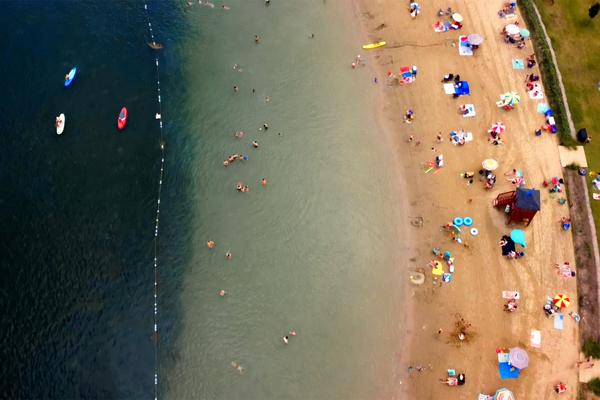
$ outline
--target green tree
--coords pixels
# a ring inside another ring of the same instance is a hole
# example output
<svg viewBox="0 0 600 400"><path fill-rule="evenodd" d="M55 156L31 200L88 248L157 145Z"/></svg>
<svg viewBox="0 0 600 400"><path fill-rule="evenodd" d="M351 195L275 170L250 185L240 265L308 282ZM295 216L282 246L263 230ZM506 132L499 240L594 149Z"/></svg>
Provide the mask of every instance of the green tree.
<svg viewBox="0 0 600 400"><path fill-rule="evenodd" d="M589 10L589 14L590 20L589 20L587 25L585 26L589 25L589 24L594 17L600 12L600 3L597 3L592 6L591 6Z"/></svg>

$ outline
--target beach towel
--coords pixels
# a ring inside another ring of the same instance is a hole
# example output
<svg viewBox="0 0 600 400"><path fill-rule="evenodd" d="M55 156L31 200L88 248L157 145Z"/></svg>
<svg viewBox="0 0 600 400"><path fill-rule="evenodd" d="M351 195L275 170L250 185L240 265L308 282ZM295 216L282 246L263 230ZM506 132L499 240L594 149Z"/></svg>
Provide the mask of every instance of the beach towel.
<svg viewBox="0 0 600 400"><path fill-rule="evenodd" d="M467 132L465 139L465 142L468 142L473 140L473 136L472 132Z"/></svg>
<svg viewBox="0 0 600 400"><path fill-rule="evenodd" d="M547 103L538 103L537 110L539 112L543 114L545 114L549 109L549 107Z"/></svg>
<svg viewBox="0 0 600 400"><path fill-rule="evenodd" d="M444 273L443 276L443 282L450 282L451 280L451 274L447 273Z"/></svg>
<svg viewBox="0 0 600 400"><path fill-rule="evenodd" d="M436 262L436 268L432 268L432 273L435 275L442 275L443 273L443 266L441 262L437 261Z"/></svg>
<svg viewBox="0 0 600 400"><path fill-rule="evenodd" d="M509 361L509 353L498 353L498 362L501 363L508 363Z"/></svg>
<svg viewBox="0 0 600 400"><path fill-rule="evenodd" d="M520 299L520 296L519 292L503 291L502 294L504 299Z"/></svg>
<svg viewBox="0 0 600 400"><path fill-rule="evenodd" d="M525 69L523 60L519 59L513 59L512 61L513 69L518 70L523 70Z"/></svg>
<svg viewBox="0 0 600 400"><path fill-rule="evenodd" d="M468 112L465 114L463 114L463 117L474 117L476 114L474 109L474 105L472 104L466 104L465 106Z"/></svg>
<svg viewBox="0 0 600 400"><path fill-rule="evenodd" d="M534 90L536 89L529 91L529 97L532 99L543 99L544 97L543 92L540 90Z"/></svg>
<svg viewBox="0 0 600 400"><path fill-rule="evenodd" d="M507 363L499 363L499 371L501 379L513 379L518 378L519 374L519 370L515 368L514 371L511 371L512 367Z"/></svg>
<svg viewBox="0 0 600 400"><path fill-rule="evenodd" d="M530 345L531 347L540 348L541 346L541 334L539 330L532 330L531 332L530 341Z"/></svg>
<svg viewBox="0 0 600 400"><path fill-rule="evenodd" d="M600 194L593 193L593 199L596 200L600 200Z"/></svg>
<svg viewBox="0 0 600 400"><path fill-rule="evenodd" d="M563 330L564 317L562 314L556 313L554 319L554 328L558 330Z"/></svg>
<svg viewBox="0 0 600 400"><path fill-rule="evenodd" d="M471 56L473 55L473 51L471 47L469 46L470 47L462 46L463 45L459 46L459 55L464 56Z"/></svg>
<svg viewBox="0 0 600 400"><path fill-rule="evenodd" d="M454 94L455 92L454 86L451 82L450 84L444 84L444 90L446 94Z"/></svg>
<svg viewBox="0 0 600 400"><path fill-rule="evenodd" d="M434 31L439 33L442 32L446 32L449 30L450 24L449 22L439 22L437 23L432 25Z"/></svg>
<svg viewBox="0 0 600 400"><path fill-rule="evenodd" d="M494 396L490 396L483 394L480 393L478 397L478 400L494 400L493 397Z"/></svg>

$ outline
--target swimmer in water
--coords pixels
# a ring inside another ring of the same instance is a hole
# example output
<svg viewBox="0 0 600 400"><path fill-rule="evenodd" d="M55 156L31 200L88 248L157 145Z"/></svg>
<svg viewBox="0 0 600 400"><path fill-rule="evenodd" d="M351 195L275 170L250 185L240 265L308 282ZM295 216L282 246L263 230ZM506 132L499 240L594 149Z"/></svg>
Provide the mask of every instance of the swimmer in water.
<svg viewBox="0 0 600 400"><path fill-rule="evenodd" d="M312 34L308 37L310 38L314 38L314 34Z"/></svg>
<svg viewBox="0 0 600 400"><path fill-rule="evenodd" d="M191 6L192 4L192 2L187 2L187 6Z"/></svg>
<svg viewBox="0 0 600 400"><path fill-rule="evenodd" d="M229 163L226 159L223 163L224 166L228 166L229 164Z"/></svg>
<svg viewBox="0 0 600 400"><path fill-rule="evenodd" d="M243 187L241 183L238 183L237 188L238 191L242 191L243 189Z"/></svg>
<svg viewBox="0 0 600 400"><path fill-rule="evenodd" d="M229 158L229 162L232 162L236 159L232 156L230 157Z"/></svg>
<svg viewBox="0 0 600 400"><path fill-rule="evenodd" d="M266 124L263 125L265 130L269 129L268 128L268 125Z"/></svg>
<svg viewBox="0 0 600 400"><path fill-rule="evenodd" d="M231 362L231 365L235 368L239 370L241 374L243 372L244 368L234 362Z"/></svg>
<svg viewBox="0 0 600 400"><path fill-rule="evenodd" d="M287 336L283 338L283 339L284 342L287 346L288 342L289 337Z"/></svg>
<svg viewBox="0 0 600 400"><path fill-rule="evenodd" d="M278 135L281 137L282 135L281 131Z"/></svg>
<svg viewBox="0 0 600 400"><path fill-rule="evenodd" d="M224 10L229 10L230 8L223 5L222 8Z"/></svg>
<svg viewBox="0 0 600 400"><path fill-rule="evenodd" d="M257 36L255 36L255 42L258 43L258 41L259 41Z"/></svg>
<svg viewBox="0 0 600 400"><path fill-rule="evenodd" d="M237 92L238 90L237 86L234 86L234 91Z"/></svg>
<svg viewBox="0 0 600 400"><path fill-rule="evenodd" d="M208 7L214 8L214 5L211 3L207 2L206 1L205 6L210 6Z"/></svg>
<svg viewBox="0 0 600 400"><path fill-rule="evenodd" d="M296 334L293 330L291 333L290 331L290 336L294 337Z"/></svg>
<svg viewBox="0 0 600 400"><path fill-rule="evenodd" d="M228 294L229 293L223 290L221 290L220 295L224 297L227 293Z"/></svg>
<svg viewBox="0 0 600 400"><path fill-rule="evenodd" d="M249 190L248 186L245 186L243 190L244 192L248 192Z"/></svg>
<svg viewBox="0 0 600 400"><path fill-rule="evenodd" d="M229 252L227 252L226 255L228 259L231 259L231 253Z"/></svg>
<svg viewBox="0 0 600 400"><path fill-rule="evenodd" d="M267 186L267 183L265 179L263 179L262 182L263 186Z"/></svg>
<svg viewBox="0 0 600 400"><path fill-rule="evenodd" d="M214 242L212 241L208 241L207 244L208 248L213 248L214 244Z"/></svg>
<svg viewBox="0 0 600 400"><path fill-rule="evenodd" d="M238 157L238 155L236 154L232 156L235 161Z"/></svg>
<svg viewBox="0 0 600 400"><path fill-rule="evenodd" d="M258 143L255 141L252 143L255 148L257 148L258 147Z"/></svg>
<svg viewBox="0 0 600 400"><path fill-rule="evenodd" d="M269 98L267 96L266 101L267 104L269 102Z"/></svg>

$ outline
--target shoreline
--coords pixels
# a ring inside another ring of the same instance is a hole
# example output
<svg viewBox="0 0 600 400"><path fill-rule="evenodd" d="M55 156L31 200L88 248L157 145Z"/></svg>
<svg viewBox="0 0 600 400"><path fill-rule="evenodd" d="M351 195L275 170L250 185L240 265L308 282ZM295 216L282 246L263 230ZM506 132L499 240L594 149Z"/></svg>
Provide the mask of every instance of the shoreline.
<svg viewBox="0 0 600 400"><path fill-rule="evenodd" d="M542 208L528 229L522 224L506 227L503 213L493 210L490 203L498 194L514 190L501 174L514 167L523 170L529 187L540 187L540 182L551 176L563 176L559 163L556 137L548 135L540 139L530 134L544 121L536 112L537 102L529 99L522 85L523 78L529 71L515 71L504 66L511 58L524 57L533 52L530 44L523 54L505 45L497 35L505 21L493 16L503 5L502 1L470 3L453 0L448 6L465 16L464 29L436 34L430 26L439 20L431 6L425 5L420 16L412 21L407 6L388 1L354 0L355 20L366 43L386 40L389 46L369 52L366 57L381 87L376 106L384 109L377 114L378 124L398 153L395 163L401 170L401 185L411 189L403 200L407 215L424 215L424 226L420 230L406 229L411 258L406 269L411 272L432 258L430 249L436 246L452 252L457 261L452 282L434 290L431 285L431 273L427 271L425 284L417 287L405 281L406 319L402 327L405 332L399 378L404 384L398 386L393 398L441 398L450 394L456 398L476 398L478 393L492 394L502 387L510 388L517 398L548 397L558 380L567 382L571 389L565 398L576 399L577 373L571 366L578 356L579 344L578 326L565 316L565 331L556 331L540 310L547 297L563 292L568 293L572 301L571 310L577 310L577 288L574 280L559 280L552 267L555 262L575 261L571 232L563 233L555 222L569 213L568 208L557 206L547 190L541 189ZM473 119L454 114L453 109L466 101L453 99L441 93L440 77L449 72L460 73L470 84L473 92L467 103L474 103L478 115ZM499 380L495 348L510 348L520 346L528 352L531 363L518 380ZM486 192L479 181L468 187L457 175L466 170L475 170L483 158L495 158L501 162L496 187ZM438 232L438 227L453 219L456 215L473 217L480 232L478 237L462 236L470 248L461 248ZM527 257L522 260L506 260L497 252L497 242L502 235L516 228L524 230L528 241ZM473 57L460 57L456 48L448 45L447 37L456 44L457 36L480 33L486 40ZM415 83L390 89L384 83L386 70L397 74L400 67L417 65L419 74ZM506 145L496 148L485 141L485 131L495 120L502 120L510 128ZM493 105L495 94L517 89L523 97L522 102L509 114ZM454 321L462 318L473 324L474 339L467 345L453 340ZM516 290L522 293L519 312L512 315L500 312L505 301L501 296L501 290ZM467 384L460 388L449 388L436 381L446 376L445 369L455 369L468 375ZM446 164L443 172L437 176L421 175L420 164L444 153ZM463 148L451 146L446 132L462 128L473 133L475 140ZM542 349L529 347L529 335L532 328L542 331ZM404 111L410 108L415 110L416 119L409 125L401 122ZM406 141L411 133L424 144L419 147ZM445 143L436 144L435 135L441 130ZM416 368L412 375L405 371L409 364ZM421 374L415 370L421 364L427 368ZM434 372L427 372L429 363Z"/></svg>

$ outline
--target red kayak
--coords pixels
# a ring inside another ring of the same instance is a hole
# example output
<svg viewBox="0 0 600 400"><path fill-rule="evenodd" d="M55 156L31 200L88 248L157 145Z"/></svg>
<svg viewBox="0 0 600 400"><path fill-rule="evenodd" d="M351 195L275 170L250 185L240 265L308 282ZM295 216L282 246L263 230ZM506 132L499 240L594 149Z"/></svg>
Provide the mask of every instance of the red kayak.
<svg viewBox="0 0 600 400"><path fill-rule="evenodd" d="M118 127L119 129L123 129L126 124L127 120L128 112L127 114L127 109L124 107L121 111L119 115L118 122Z"/></svg>

